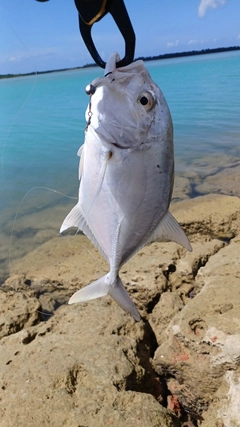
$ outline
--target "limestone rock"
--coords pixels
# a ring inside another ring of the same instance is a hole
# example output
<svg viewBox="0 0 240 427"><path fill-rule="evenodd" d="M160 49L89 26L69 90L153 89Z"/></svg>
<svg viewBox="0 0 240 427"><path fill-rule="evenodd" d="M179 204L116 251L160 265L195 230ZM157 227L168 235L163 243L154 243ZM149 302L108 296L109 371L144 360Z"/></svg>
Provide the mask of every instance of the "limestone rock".
<svg viewBox="0 0 240 427"><path fill-rule="evenodd" d="M183 226L187 230L188 236L197 233L211 237L226 238L224 239L231 238L236 234L237 234L240 227L240 198L235 197L210 194L205 196L201 196L194 199L187 200L171 205L171 211L176 218Z"/></svg>
<svg viewBox="0 0 240 427"><path fill-rule="evenodd" d="M144 340L147 330L144 322L136 323L127 316L112 302L94 301L88 304L61 307L49 321L25 330L29 337L28 342L22 339L23 330L1 340L0 355L1 364L0 373L1 427L6 427L10 424L20 426L32 426L36 425L56 427L65 425L70 427L115 425L120 427L131 426L161 426L175 427L180 425L176 417L160 405L149 392L154 381L154 374L148 361L151 344L149 340Z"/></svg>
<svg viewBox="0 0 240 427"><path fill-rule="evenodd" d="M177 313L183 308L184 304L177 292L166 292L161 295L160 301L155 306L150 316L150 324L154 331L158 343L161 344L162 333L166 328L173 317Z"/></svg>
<svg viewBox="0 0 240 427"><path fill-rule="evenodd" d="M239 268L240 252L240 239L238 235L229 245L224 247L210 258L205 266L200 268L195 280L201 282L202 290L182 308L180 312L174 316L166 329L158 339L162 343L155 352L154 361L155 370L160 374L169 377L168 386L171 391L188 411L200 418L210 403L229 370L236 370L240 368L240 272ZM235 426L236 410L229 419L229 425Z"/></svg>
<svg viewBox="0 0 240 427"><path fill-rule="evenodd" d="M204 415L204 419L200 427L217 427L221 426L228 427L240 427L240 416L239 418L240 411L240 370L234 371L228 370L225 374L222 382L217 392L214 394L212 403L207 412L202 415Z"/></svg>
<svg viewBox="0 0 240 427"><path fill-rule="evenodd" d="M210 195L171 204L171 211L187 232L193 247L192 254L174 243L154 243L146 247L121 268L120 275L128 291L141 313L143 319L137 324L108 297L73 306L65 305L72 293L106 273L109 267L84 235L67 235L47 241L17 262L12 262L12 275L5 283L0 292L2 310L0 324L0 411L1 427L18 426L64 426L68 427L113 425L117 427L133 426L238 427L240 356L240 201L237 197ZM48 235L39 228L35 237L38 242L46 240Z"/></svg>
<svg viewBox="0 0 240 427"><path fill-rule="evenodd" d="M35 325L41 321L41 304L36 298L30 297L25 294L21 292L12 291L8 293L0 289L0 304L1 308L0 319L0 339L5 336L16 333L24 328Z"/></svg>

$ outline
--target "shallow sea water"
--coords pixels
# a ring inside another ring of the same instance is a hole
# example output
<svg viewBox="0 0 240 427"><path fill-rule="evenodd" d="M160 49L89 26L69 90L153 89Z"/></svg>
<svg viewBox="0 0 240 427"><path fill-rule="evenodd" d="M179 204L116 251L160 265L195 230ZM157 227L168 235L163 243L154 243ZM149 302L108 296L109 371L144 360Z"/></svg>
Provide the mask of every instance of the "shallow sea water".
<svg viewBox="0 0 240 427"><path fill-rule="evenodd" d="M85 90L86 85L104 72L97 67L79 70L17 78L0 80L0 130L1 169L0 182L0 284L6 278L14 262L49 239L58 236L60 224L71 207L75 204L78 191L78 163L77 150L84 140L85 112L88 100ZM152 77L161 88L168 102L173 118L175 137L175 155L176 175L173 201L213 192L228 194L239 195L240 157L240 52L230 52L222 54L205 55L166 60L147 62L146 65Z"/></svg>

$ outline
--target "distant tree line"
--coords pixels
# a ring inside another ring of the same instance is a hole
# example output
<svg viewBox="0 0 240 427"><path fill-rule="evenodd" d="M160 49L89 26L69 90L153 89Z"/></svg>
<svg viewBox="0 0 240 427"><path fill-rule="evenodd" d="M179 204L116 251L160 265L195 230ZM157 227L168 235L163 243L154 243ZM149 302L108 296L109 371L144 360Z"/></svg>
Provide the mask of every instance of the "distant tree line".
<svg viewBox="0 0 240 427"><path fill-rule="evenodd" d="M230 47L227 47L207 49L188 51L179 52L173 53L168 53L155 56L142 57L138 57L137 59L141 59L145 61L155 60L173 58L188 56L192 56L205 54L226 52L229 51L240 50L240 46L234 46Z"/></svg>
<svg viewBox="0 0 240 427"><path fill-rule="evenodd" d="M166 59L197 55L217 53L240 50L240 46L233 46L231 47L226 47L207 49L187 51L182 52L170 53L163 54L155 56L140 57L136 58L136 61L140 59L144 61L148 61ZM27 76L35 75L40 74L45 74L49 73L76 70L90 67L94 67L98 66L94 63L90 64L86 64L82 66L72 68L68 68L53 70L44 71L27 73L23 74L6 74L0 75L0 79L7 78Z"/></svg>

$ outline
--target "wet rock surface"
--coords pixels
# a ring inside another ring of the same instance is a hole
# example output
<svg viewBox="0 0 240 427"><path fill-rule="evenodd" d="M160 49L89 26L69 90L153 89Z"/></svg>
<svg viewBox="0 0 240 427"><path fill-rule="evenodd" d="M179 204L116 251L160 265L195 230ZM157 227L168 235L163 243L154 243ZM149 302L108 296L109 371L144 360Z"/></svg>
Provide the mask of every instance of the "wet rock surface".
<svg viewBox="0 0 240 427"><path fill-rule="evenodd" d="M12 267L12 273L0 289L1 312L0 321L0 426L65 426L69 427L118 426L227 427L240 427L240 198L218 195L209 195L174 203L171 210L189 235L194 251L188 252L175 243L155 243L143 249L122 268L120 274L123 282L142 315L142 320L137 324L108 297L77 305L68 306L67 302L72 293L108 271L108 265L83 235L58 237L44 243Z"/></svg>
<svg viewBox="0 0 240 427"><path fill-rule="evenodd" d="M196 186L196 191L200 194L205 194L211 192L225 194L232 194L240 196L240 161L238 164L234 164L221 170L215 172L204 179L202 183Z"/></svg>

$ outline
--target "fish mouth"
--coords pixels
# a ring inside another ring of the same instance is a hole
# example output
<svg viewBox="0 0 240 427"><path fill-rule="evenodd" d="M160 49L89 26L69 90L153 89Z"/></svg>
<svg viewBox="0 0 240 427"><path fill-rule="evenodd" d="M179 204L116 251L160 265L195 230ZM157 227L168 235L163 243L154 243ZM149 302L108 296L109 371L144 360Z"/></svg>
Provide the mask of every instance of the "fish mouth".
<svg viewBox="0 0 240 427"><path fill-rule="evenodd" d="M129 149L133 147L127 146L123 146L117 143L113 142L110 144L116 147L116 148L123 149Z"/></svg>
<svg viewBox="0 0 240 427"><path fill-rule="evenodd" d="M94 130L102 142L104 144L112 147L112 146L117 148L118 149L122 150L127 149L131 149L134 147L127 145L121 144L118 142L116 140L110 133L106 131L106 130L102 125L101 128L95 129Z"/></svg>

